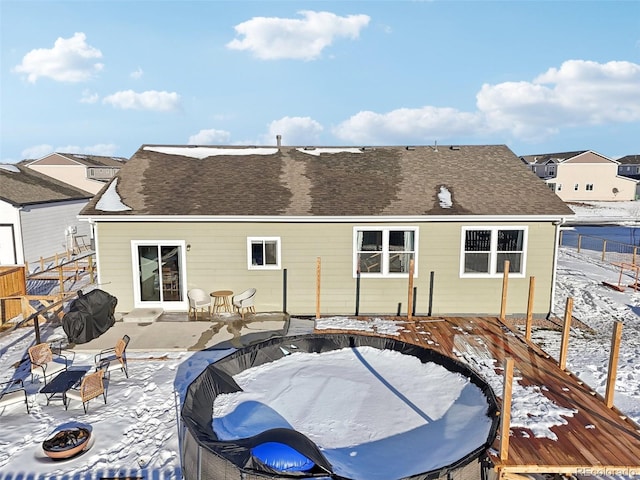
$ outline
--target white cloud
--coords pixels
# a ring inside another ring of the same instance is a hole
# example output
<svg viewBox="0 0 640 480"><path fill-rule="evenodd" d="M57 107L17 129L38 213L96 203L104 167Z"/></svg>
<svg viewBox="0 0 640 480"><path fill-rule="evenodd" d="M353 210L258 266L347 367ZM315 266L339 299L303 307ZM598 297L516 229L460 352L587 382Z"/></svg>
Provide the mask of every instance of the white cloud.
<svg viewBox="0 0 640 480"><path fill-rule="evenodd" d="M80 100L81 103L93 104L97 102L99 99L99 95L88 90L84 90L82 93L82 96Z"/></svg>
<svg viewBox="0 0 640 480"><path fill-rule="evenodd" d="M390 144L408 142L427 142L473 136L499 134L509 134L526 141L540 141L559 133L562 129L608 123L627 123L640 121L640 65L621 61L601 64L593 61L571 60L565 62L558 68L551 68L531 81L513 81L493 85L484 84L476 96L477 110L469 112L431 106L398 109L385 113L366 111L359 112L333 128L333 133L342 140L357 144Z"/></svg>
<svg viewBox="0 0 640 480"><path fill-rule="evenodd" d="M50 145L46 144L41 144L26 148L26 149L22 150L21 154L23 159L37 159L54 152L54 148Z"/></svg>
<svg viewBox="0 0 640 480"><path fill-rule="evenodd" d="M134 92L132 89L115 93L104 98L103 103L122 109L148 110L155 111L173 111L178 109L180 104L180 95L174 92L158 91L147 91L140 93Z"/></svg>
<svg viewBox="0 0 640 480"><path fill-rule="evenodd" d="M230 137L230 133L226 131L222 130L210 129L203 129L196 134L189 137L188 144L191 145L207 145L224 144L229 142Z"/></svg>
<svg viewBox="0 0 640 480"><path fill-rule="evenodd" d="M441 108L429 106L418 108L401 108L382 114L369 111L360 112L333 128L333 133L342 140L356 144L392 144L406 142L428 142L461 136L472 135L483 130L481 116L476 113L463 112L450 108Z"/></svg>
<svg viewBox="0 0 640 480"><path fill-rule="evenodd" d="M84 147L72 145L62 146L57 147L55 151L57 152L66 153L87 154L92 155L109 156L113 156L117 153L118 146L114 144L97 144L90 146L84 146Z"/></svg>
<svg viewBox="0 0 640 480"><path fill-rule="evenodd" d="M321 124L309 117L285 117L271 122L268 127L268 133L262 137L263 144L274 144L276 141L276 135L282 135L282 144L291 145L318 145L319 136L322 132L323 128Z"/></svg>
<svg viewBox="0 0 640 480"><path fill-rule="evenodd" d="M318 58L324 49L329 46L338 38L345 38L356 39L362 29L368 25L370 17L366 15L352 15L341 17L329 12L300 11L301 19L291 19L272 17L256 17L235 26L236 34L245 37L241 39L235 39L227 44L228 48L236 50L247 50L251 52L258 58L266 60L283 59L293 59L312 60Z"/></svg>
<svg viewBox="0 0 640 480"><path fill-rule="evenodd" d="M108 156L113 156L117 153L118 146L114 144L97 144L90 146L84 146L70 145L54 147L48 144L42 144L29 147L25 149L21 152L22 157L26 159L37 159L55 152L68 153L73 153Z"/></svg>
<svg viewBox="0 0 640 480"><path fill-rule="evenodd" d="M103 64L95 61L103 57L101 51L87 44L85 34L81 32L68 39L60 38L56 40L52 49L35 49L29 52L24 56L21 64L14 67L13 72L26 74L29 82L34 84L39 77L47 77L57 81L66 82L80 82L88 80L95 74L103 69Z"/></svg>
<svg viewBox="0 0 640 480"><path fill-rule="evenodd" d="M558 132L560 128L567 127L602 124L607 122L622 123L640 121L640 65L628 62L614 61L602 64L592 61L570 60L563 63L559 69L551 68L530 82L508 82L496 85L483 85L477 96L477 104L480 111L486 116L489 127L495 130L509 130L521 138L543 138Z"/></svg>
<svg viewBox="0 0 640 480"><path fill-rule="evenodd" d="M144 74L143 70L139 67L134 71L130 74L130 77L136 79L140 79L143 75Z"/></svg>

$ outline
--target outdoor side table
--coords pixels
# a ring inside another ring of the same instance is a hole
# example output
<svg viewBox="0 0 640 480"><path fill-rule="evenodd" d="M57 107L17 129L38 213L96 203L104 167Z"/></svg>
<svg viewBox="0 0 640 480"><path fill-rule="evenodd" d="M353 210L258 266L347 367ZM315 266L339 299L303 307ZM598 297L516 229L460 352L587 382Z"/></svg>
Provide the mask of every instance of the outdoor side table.
<svg viewBox="0 0 640 480"><path fill-rule="evenodd" d="M44 394L47 399L47 406L56 395L60 395L63 401L63 405L66 405L66 392L79 382L89 370L89 367L84 367L76 369L62 371L40 389L40 393Z"/></svg>
<svg viewBox="0 0 640 480"><path fill-rule="evenodd" d="M210 292L210 296L214 298L213 313L217 313L222 311L232 313L232 308L231 299L233 295L233 291L227 290L219 290L219 291Z"/></svg>

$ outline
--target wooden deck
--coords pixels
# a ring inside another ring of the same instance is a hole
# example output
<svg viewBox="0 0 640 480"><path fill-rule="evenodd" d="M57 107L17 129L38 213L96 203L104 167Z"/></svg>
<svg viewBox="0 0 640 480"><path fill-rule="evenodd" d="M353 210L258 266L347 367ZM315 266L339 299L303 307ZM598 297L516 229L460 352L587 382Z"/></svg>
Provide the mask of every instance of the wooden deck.
<svg viewBox="0 0 640 480"><path fill-rule="evenodd" d="M540 392L558 406L578 411L573 416L565 417L567 424L550 427L558 440L535 437L533 432L511 427L508 457L505 461L499 458L500 446L498 437L489 452L489 457L502 478L517 478L517 474L537 473L599 475L640 475L640 427L615 408L607 408L602 397L598 395L576 377L568 372L561 370L556 361L535 345L526 341L523 336L494 317L413 317L411 321L404 317L385 317L385 319L403 322L405 328L396 339L430 348L474 366L472 358L476 356L495 359L496 372L500 371L506 357L514 358L514 380L525 386L541 386ZM345 330L316 330L316 333L345 333ZM500 402L502 390L494 393ZM349 331L355 334L367 334L362 331ZM358 317L365 322L369 319Z"/></svg>

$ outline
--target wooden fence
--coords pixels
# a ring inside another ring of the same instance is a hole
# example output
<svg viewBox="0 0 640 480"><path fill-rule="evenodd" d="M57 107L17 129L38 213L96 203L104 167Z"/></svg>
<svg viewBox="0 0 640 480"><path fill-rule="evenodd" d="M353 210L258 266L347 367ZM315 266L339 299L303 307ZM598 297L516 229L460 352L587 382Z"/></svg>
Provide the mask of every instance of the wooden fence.
<svg viewBox="0 0 640 480"><path fill-rule="evenodd" d="M95 273L94 252L90 251L82 255L72 256L67 253L59 254L45 258L40 258L34 272L30 272L28 262L23 266L16 266L0 267L0 327L4 326L11 320L21 315L24 319L36 313L38 309L50 307L52 303L58 303L67 297L65 291L72 287L65 286L65 282L72 281L76 284L82 277L89 276L88 283L95 283ZM37 281L39 280L50 281L58 283L50 288L48 293L33 295L27 287L29 281ZM43 316L40 320L47 321Z"/></svg>
<svg viewBox="0 0 640 480"><path fill-rule="evenodd" d="M3 297L19 297L26 294L26 270L25 266L9 266L7 267L0 267L0 325L22 313L22 304L20 298L14 298L8 299Z"/></svg>

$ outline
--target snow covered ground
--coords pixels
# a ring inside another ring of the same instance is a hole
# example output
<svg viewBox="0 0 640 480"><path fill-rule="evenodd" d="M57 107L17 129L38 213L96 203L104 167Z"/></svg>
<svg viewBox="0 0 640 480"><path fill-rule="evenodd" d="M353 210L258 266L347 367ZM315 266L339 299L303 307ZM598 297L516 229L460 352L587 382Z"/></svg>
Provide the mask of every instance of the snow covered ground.
<svg viewBox="0 0 640 480"><path fill-rule="evenodd" d="M230 351L212 351L179 353L137 352L129 355L130 379L118 372L111 373L108 403L106 407L99 398L91 401L88 414L84 414L79 402L72 403L67 412L58 402L47 406L43 396L37 393L42 383L30 383L27 363L18 364L33 341L32 329L20 329L0 337L0 381L18 377L24 378L32 411L27 415L23 405L12 406L0 412L0 423L3 433L0 439L0 480L19 479L39 480L62 479L85 480L128 475L154 479L172 480L181 478L177 424L180 402L188 384L209 364ZM562 250L558 265L556 312L561 316L568 296L574 300L574 316L591 327L593 332L574 329L569 344L568 367L600 393L604 394L612 330L615 321L623 322L622 343L616 383L615 405L636 422L640 421L640 293L629 289L619 293L601 285L602 280L617 280L617 272L612 266L568 250ZM94 435L90 449L72 460L53 463L42 454L41 443L62 425L89 425ZM557 357L561 333L538 329L533 337L549 353ZM92 354L76 354L73 362L76 366L93 364ZM626 215L637 211L637 202L626 202L617 205L617 212L624 211ZM397 326L383 320L379 327L392 335ZM64 335L60 328L53 331L43 331L43 339ZM379 415L379 430L385 432L385 415ZM597 209L591 208L584 215L597 215ZM514 389L514 408L518 408L517 393ZM334 325L344 323L344 319L335 318Z"/></svg>

